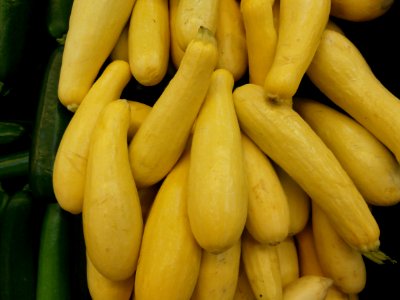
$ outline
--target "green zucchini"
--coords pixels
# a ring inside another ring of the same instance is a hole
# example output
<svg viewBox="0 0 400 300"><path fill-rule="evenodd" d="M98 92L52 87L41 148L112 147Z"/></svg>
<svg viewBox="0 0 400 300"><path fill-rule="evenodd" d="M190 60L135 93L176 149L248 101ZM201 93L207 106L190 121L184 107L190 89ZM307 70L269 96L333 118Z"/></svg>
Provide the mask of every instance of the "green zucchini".
<svg viewBox="0 0 400 300"><path fill-rule="evenodd" d="M70 231L69 220L69 214L65 211L56 203L49 203L46 207L44 214L41 230L38 263L38 270L36 296L36 300L46 300L50 299L65 300L71 299L70 271L69 238Z"/></svg>
<svg viewBox="0 0 400 300"><path fill-rule="evenodd" d="M8 180L18 178L23 178L28 176L29 170L29 150L22 150L17 152L9 154L3 155L0 158L0 180Z"/></svg>
<svg viewBox="0 0 400 300"><path fill-rule="evenodd" d="M64 45L65 39L69 26L69 19L72 7L73 0L48 0L48 8L46 18L47 29L49 33L59 44Z"/></svg>
<svg viewBox="0 0 400 300"><path fill-rule="evenodd" d="M9 196L7 192L5 191L4 190L0 182L0 225L1 223L2 217L7 205L9 201Z"/></svg>
<svg viewBox="0 0 400 300"><path fill-rule="evenodd" d="M23 72L22 64L25 52L29 51L28 42L31 24L33 21L33 12L35 1L27 0L0 0L0 88L9 81L15 79L19 75L18 72Z"/></svg>
<svg viewBox="0 0 400 300"><path fill-rule="evenodd" d="M0 121L0 145L2 145L9 144L19 139L25 132L25 127L20 124L13 122Z"/></svg>
<svg viewBox="0 0 400 300"><path fill-rule="evenodd" d="M32 141L30 151L29 178L29 183L35 198L42 199L50 202L55 199L52 183L52 178L54 159L62 136L73 114L65 108L60 102L57 94L57 90L62 59L63 46L58 46L50 56L44 78L42 84L32 136Z"/></svg>
<svg viewBox="0 0 400 300"><path fill-rule="evenodd" d="M13 194L4 212L0 228L0 299L4 300L8 300L25 299L23 300L35 299L36 291L38 234L36 229L37 219L37 214L32 197L27 187Z"/></svg>

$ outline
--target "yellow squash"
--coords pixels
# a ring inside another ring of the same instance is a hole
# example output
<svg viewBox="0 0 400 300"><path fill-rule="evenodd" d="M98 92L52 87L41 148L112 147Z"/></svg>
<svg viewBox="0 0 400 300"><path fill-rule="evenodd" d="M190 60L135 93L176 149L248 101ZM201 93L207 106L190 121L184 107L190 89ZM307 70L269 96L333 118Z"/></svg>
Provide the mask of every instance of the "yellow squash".
<svg viewBox="0 0 400 300"><path fill-rule="evenodd" d="M199 276L191 300L200 300L202 299L207 300L211 299L226 300L232 300L235 293L238 280L241 255L241 240L239 239L235 245L223 252L216 254L211 253L204 250L202 251L202 255Z"/></svg>
<svg viewBox="0 0 400 300"><path fill-rule="evenodd" d="M277 28L275 28L273 13L273 9L274 1L270 0L242 0L240 3L240 8L242 15L245 29L248 60L249 82L263 86L265 78L272 64L274 58L277 41Z"/></svg>
<svg viewBox="0 0 400 300"><path fill-rule="evenodd" d="M400 127L400 100L384 86L374 74L362 54L350 40L344 35L332 30L326 29L324 33L317 51L306 73L316 87L338 106L345 111L374 135L387 147L393 152L399 162L400 159L400 135L398 134Z"/></svg>
<svg viewBox="0 0 400 300"><path fill-rule="evenodd" d="M278 254L280 269L282 286L285 286L300 276L298 255L296 243L294 236L288 236L287 238L276 246Z"/></svg>
<svg viewBox="0 0 400 300"><path fill-rule="evenodd" d="M380 205L384 206L393 205L400 201L400 166L393 154L373 135L364 127L347 115L329 106L311 99L299 99L294 100L294 108L313 129L336 156L359 190L367 202L373 205Z"/></svg>
<svg viewBox="0 0 400 300"><path fill-rule="evenodd" d="M69 29L66 37L58 88L58 95L61 103L71 111L75 111L89 90L96 79L101 68L104 64L115 46L120 35L129 19L135 0L115 0L111 1L105 0L94 1L90 0L76 0L73 3L69 21Z"/></svg>
<svg viewBox="0 0 400 300"><path fill-rule="evenodd" d="M206 98L197 118L196 125L193 133L191 155L192 159L190 169L188 187L188 213L192 231L199 245L206 250L213 253L219 253L233 246L239 239L245 226L247 211L248 195L242 151L241 134L232 99L232 91L234 83L233 77L229 71L222 69L217 69L212 76L210 86Z"/></svg>
<svg viewBox="0 0 400 300"><path fill-rule="evenodd" d="M246 84L235 89L233 95L236 110L241 128L260 148L268 156L287 172L318 205L325 211L343 239L355 248L365 252L374 252L378 250L380 243L380 229L366 202L359 192L350 178L334 155L307 123L288 105L280 103L268 98L264 89L258 85Z"/></svg>
<svg viewBox="0 0 400 300"><path fill-rule="evenodd" d="M263 245L253 239L249 233L245 231L242 238L242 257L244 268L254 295L256 299L279 300L283 299L282 296L282 288L283 290L280 268L279 257L277 247L276 245Z"/></svg>
<svg viewBox="0 0 400 300"><path fill-rule="evenodd" d="M248 189L248 209L246 227L249 233L258 241L263 244L277 244L285 240L288 235L290 220L289 205L284 191L277 174L270 160L252 140L244 134L242 134L242 141L243 153Z"/></svg>
<svg viewBox="0 0 400 300"><path fill-rule="evenodd" d="M170 48L169 16L168 5L168 0L136 0L130 19L128 39L128 46L129 62L133 76L139 83L145 86L153 86L161 82L166 74L169 60Z"/></svg>
<svg viewBox="0 0 400 300"><path fill-rule="evenodd" d="M131 78L131 75L128 63L124 61L118 60L110 63L93 85L77 110L73 115L61 139L55 158L53 170L53 187L56 198L61 207L68 212L75 214L81 213L82 209L86 170L89 148L90 139L94 128L100 113L107 104L115 100L119 99L123 90Z"/></svg>
<svg viewBox="0 0 400 300"><path fill-rule="evenodd" d="M239 268L239 272L237 284L235 294L233 298L233 300L255 300L256 298L253 292L248 279L243 265L243 261L241 260Z"/></svg>
<svg viewBox="0 0 400 300"><path fill-rule="evenodd" d="M103 276L94 266L91 261L87 254L86 256L86 263L87 281L88 289L92 300L105 300L114 299L125 300L129 300L133 291L134 285L134 275L124 280L117 281L108 279L108 278Z"/></svg>
<svg viewBox="0 0 400 300"><path fill-rule="evenodd" d="M333 280L327 277L314 275L306 275L300 277L284 287L283 292L283 300L325 300L327 293L329 289L333 284Z"/></svg>
<svg viewBox="0 0 400 300"><path fill-rule="evenodd" d="M128 62L129 62L128 43L129 23L127 23L124 28L119 37L111 53L110 54L110 59L113 60L122 60Z"/></svg>
<svg viewBox="0 0 400 300"><path fill-rule="evenodd" d="M337 233L335 229L331 224L327 216L317 205L313 203L312 207L313 233L316 251L322 270L325 275L333 280L335 285L342 291L347 293L356 294L362 291L366 284L366 269L362 254L358 251L350 247Z"/></svg>
<svg viewBox="0 0 400 300"><path fill-rule="evenodd" d="M268 97L280 99L288 99L294 96L318 46L322 34L329 19L329 15L331 3L331 0L280 0L280 9L278 35L278 39L274 58L264 82L263 85L267 93Z"/></svg>
<svg viewBox="0 0 400 300"><path fill-rule="evenodd" d="M274 165L275 169L283 189L285 193L289 208L289 215L290 219L289 224L289 230L288 235L292 236L303 230L307 223L309 219L310 213L310 200L309 196L305 192L292 177L289 176L282 168L275 164Z"/></svg>
<svg viewBox="0 0 400 300"><path fill-rule="evenodd" d="M331 15L335 17L354 22L361 22L370 21L379 17L383 15L393 6L394 0L331 0Z"/></svg>
<svg viewBox="0 0 400 300"><path fill-rule="evenodd" d="M176 27L176 36L179 47L185 51L191 40L195 38L200 27L204 27L211 31L215 36L218 20L219 0L204 0L200 1L196 0L180 0L177 5L175 25Z"/></svg>
<svg viewBox="0 0 400 300"><path fill-rule="evenodd" d="M130 170L127 140L127 134L130 122L129 103L125 100L115 100L104 107L97 121L91 139L88 160L82 214L83 231L87 254L95 267L102 275L111 280L124 280L132 276L135 270L138 258L143 229L143 223L139 196Z"/></svg>
<svg viewBox="0 0 400 300"><path fill-rule="evenodd" d="M175 74L153 106L150 112L129 144L129 152L132 171L137 185L142 187L152 185L164 178L182 154L194 122L206 95L212 74L217 62L218 52L214 35L207 28L200 28L197 37L191 42L186 51L179 68Z"/></svg>
<svg viewBox="0 0 400 300"><path fill-rule="evenodd" d="M171 60L175 68L178 69L181 61L183 57L185 51L186 50L181 48L177 40L176 19L176 13L178 5L180 1L181 0L169 0L169 14L170 36L170 54Z"/></svg>
<svg viewBox="0 0 400 300"><path fill-rule="evenodd" d="M150 112L152 107L148 105L138 101L130 100L128 102L130 106L130 124L128 132L128 140L131 140L143 122Z"/></svg>
<svg viewBox="0 0 400 300"><path fill-rule="evenodd" d="M139 300L169 299L184 300L190 299L196 284L200 268L202 250L196 242L191 231L187 213L187 179L190 163L189 149L184 154L164 180L157 194L147 219L145 226L138 264L136 272L135 287L135 297Z"/></svg>
<svg viewBox="0 0 400 300"><path fill-rule="evenodd" d="M236 81L243 77L248 68L247 53L246 38L242 15L240 9L240 5L238 1L234 0L220 0L220 5L219 3L216 37L218 46L219 56L217 68L224 68L230 71Z"/></svg>

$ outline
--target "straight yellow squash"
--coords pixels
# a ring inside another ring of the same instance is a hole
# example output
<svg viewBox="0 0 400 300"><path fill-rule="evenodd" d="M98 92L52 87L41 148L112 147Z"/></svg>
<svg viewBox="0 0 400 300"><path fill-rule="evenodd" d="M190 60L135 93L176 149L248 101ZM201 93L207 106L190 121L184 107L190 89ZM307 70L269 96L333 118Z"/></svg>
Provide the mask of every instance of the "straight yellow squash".
<svg viewBox="0 0 400 300"><path fill-rule="evenodd" d="M188 186L188 213L192 231L197 241L202 248L213 253L220 253L231 247L239 240L245 225L247 214L248 195L242 150L241 135L232 100L232 91L234 82L232 74L224 69L218 69L214 71L206 98L197 118L196 125L193 133L191 153L191 162Z"/></svg>

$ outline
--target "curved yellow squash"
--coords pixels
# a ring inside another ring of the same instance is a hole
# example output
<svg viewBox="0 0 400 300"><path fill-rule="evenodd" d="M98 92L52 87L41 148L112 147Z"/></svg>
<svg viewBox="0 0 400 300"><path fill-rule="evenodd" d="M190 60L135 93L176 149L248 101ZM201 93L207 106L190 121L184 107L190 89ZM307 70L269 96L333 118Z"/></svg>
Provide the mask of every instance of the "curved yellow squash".
<svg viewBox="0 0 400 300"><path fill-rule="evenodd" d="M310 65L307 71L307 75L319 90L367 129L374 135L387 147L394 153L398 161L400 160L400 135L398 134L400 127L400 100L383 85L373 73L367 62L361 53L351 41L344 35L332 30L324 30L320 44Z"/></svg>
<svg viewBox="0 0 400 300"><path fill-rule="evenodd" d="M233 94L235 106L241 128L260 148L266 154L291 176L314 201L325 211L343 239L355 248L366 252L378 250L380 243L380 229L366 202L335 156L305 121L288 105L278 103L268 98L263 88L257 85L247 84L235 89Z"/></svg>
<svg viewBox="0 0 400 300"><path fill-rule="evenodd" d="M83 230L87 254L95 267L104 276L112 280L124 280L132 276L135 270L139 252L143 228L143 223L139 196L130 170L127 140L127 134L130 122L129 103L125 100L115 100L104 107L92 134L88 159L84 198L82 214Z"/></svg>
<svg viewBox="0 0 400 300"><path fill-rule="evenodd" d="M179 158L183 151L197 115L204 100L210 81L211 76L217 63L218 52L214 35L207 28L200 28L196 38L190 44L186 50L179 68L157 101L129 144L129 152L132 171L137 185L141 187L152 185L164 178Z"/></svg>
<svg viewBox="0 0 400 300"><path fill-rule="evenodd" d="M61 139L55 158L53 170L53 187L56 198L61 207L68 212L75 214L81 213L82 209L85 180L90 138L98 118L103 108L109 103L120 98L122 91L128 83L132 76L131 75L128 62L117 60L110 63L93 85L79 107L73 115Z"/></svg>
<svg viewBox="0 0 400 300"><path fill-rule="evenodd" d="M76 0L73 3L69 21L69 29L66 37L59 82L58 91L58 95L61 103L71 111L75 111L82 101L94 82L101 68L104 64L114 48L130 16L135 0L101 0L97 1L87 0Z"/></svg>
<svg viewBox="0 0 400 300"><path fill-rule="evenodd" d="M383 15L393 6L394 0L331 0L331 15L335 17L354 22L361 22L370 21L379 17Z"/></svg>

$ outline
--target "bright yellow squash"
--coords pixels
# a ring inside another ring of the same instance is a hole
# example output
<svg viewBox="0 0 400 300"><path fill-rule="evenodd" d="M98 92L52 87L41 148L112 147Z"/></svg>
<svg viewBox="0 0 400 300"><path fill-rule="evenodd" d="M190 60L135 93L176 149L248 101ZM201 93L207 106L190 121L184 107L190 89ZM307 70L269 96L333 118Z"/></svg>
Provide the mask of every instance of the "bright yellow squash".
<svg viewBox="0 0 400 300"><path fill-rule="evenodd" d="M316 300L325 300L329 289L333 283L332 279L324 276L312 275L306 275L298 278L290 283L284 287L283 292L283 300L309 300L311 299Z"/></svg>
<svg viewBox="0 0 400 300"><path fill-rule="evenodd" d="M153 106L150 112L129 144L129 152L132 171L137 185L142 187L152 185L164 178L179 158L183 151L186 144L194 122L206 95L210 80L218 59L218 52L214 35L207 28L200 28L197 36L190 44L186 50L179 68L175 74Z"/></svg>
<svg viewBox="0 0 400 300"><path fill-rule="evenodd" d="M400 201L400 166L393 154L373 135L364 127L347 115L327 105L311 99L304 99L297 98L294 102L294 108L313 129L336 156L359 190L367 202L373 205L379 205L383 206L394 205Z"/></svg>
<svg viewBox="0 0 400 300"><path fill-rule="evenodd" d="M88 289L92 300L105 300L114 299L125 300L129 300L134 288L134 275L124 280L117 281L108 279L108 278L103 276L94 266L91 261L87 254L86 257L86 263L87 281Z"/></svg>
<svg viewBox="0 0 400 300"><path fill-rule="evenodd" d="M318 46L322 34L329 19L329 15L331 4L331 0L280 0L280 9L278 33L278 39L274 58L263 84L269 98L285 99L292 98L298 90L301 81L309 65Z"/></svg>
<svg viewBox="0 0 400 300"><path fill-rule="evenodd" d="M151 106L141 102L132 100L129 100L128 102L130 106L130 124L128 132L128 140L131 140L143 122L150 112L151 110Z"/></svg>
<svg viewBox="0 0 400 300"><path fill-rule="evenodd" d="M179 44L177 39L176 20L176 13L178 5L180 1L181 0L169 0L169 14L170 36L170 52L171 60L175 68L178 69L181 61L183 57L185 51L186 50L181 48Z"/></svg>
<svg viewBox="0 0 400 300"><path fill-rule="evenodd" d="M282 286L285 286L300 276L298 254L296 242L294 236L288 236L287 238L276 246L278 254L280 269Z"/></svg>
<svg viewBox="0 0 400 300"><path fill-rule="evenodd" d="M218 12L218 20L216 33L216 37L218 46L219 56L217 68L224 68L231 72L235 81L236 81L242 78L247 70L248 65L247 56L246 36L244 27L243 18L240 9L240 4L235 0L219 0L220 2Z"/></svg>
<svg viewBox="0 0 400 300"><path fill-rule="evenodd" d="M244 231L242 239L242 258L245 271L254 295L257 299L278 300L282 300L282 279L280 269L279 257L277 247L276 245L263 245L253 239L251 235L246 231Z"/></svg>
<svg viewBox="0 0 400 300"><path fill-rule="evenodd" d="M274 23L273 8L274 1L270 0L242 0L240 3L240 8L242 15L244 24L246 39L246 43L248 60L249 82L263 86L266 76L272 64L275 55L278 33Z"/></svg>
<svg viewBox="0 0 400 300"><path fill-rule="evenodd" d="M129 62L128 45L128 43L129 23L127 23L124 28L119 37L111 53L110 54L110 59L113 60L122 60L128 62Z"/></svg>
<svg viewBox="0 0 400 300"><path fill-rule="evenodd" d="M380 229L366 202L335 156L312 129L291 106L274 101L268 98L264 89L258 85L246 84L235 89L233 95L236 110L241 128L260 148L264 152L293 178L302 188L327 214L342 238L356 249L367 252L373 252L378 250L380 243Z"/></svg>
<svg viewBox="0 0 400 300"><path fill-rule="evenodd" d="M109 103L120 98L122 91L128 83L132 76L131 75L128 63L124 61L119 60L109 63L101 75L95 82L72 117L61 139L55 158L53 170L53 187L56 198L61 207L68 212L75 214L79 214L82 210L87 161L88 157L90 139L96 123L102 109Z"/></svg>
<svg viewBox="0 0 400 300"><path fill-rule="evenodd" d="M331 0L331 15L335 17L354 22L361 22L370 21L379 17L383 15L393 6L394 0Z"/></svg>
<svg viewBox="0 0 400 300"><path fill-rule="evenodd" d="M129 62L133 77L141 84L145 86L153 86L159 83L164 78L168 66L170 50L169 11L168 10L168 0L136 0L130 19L128 38L128 48Z"/></svg>
<svg viewBox="0 0 400 300"><path fill-rule="evenodd" d="M130 122L129 103L125 100L115 100L104 107L94 129L91 139L88 161L82 214L83 230L87 254L95 267L102 275L111 280L125 280L134 274L138 258L143 228L143 223L140 203L138 193L130 170L127 140L127 134Z"/></svg>
<svg viewBox="0 0 400 300"><path fill-rule="evenodd" d="M199 245L206 250L213 253L219 253L233 246L239 239L245 226L247 211L248 196L243 157L242 152L241 135L232 100L232 91L234 82L233 77L229 71L222 69L217 69L212 76L210 86L206 98L198 116L192 139L191 159L188 187L188 213L192 231Z"/></svg>
<svg viewBox="0 0 400 300"><path fill-rule="evenodd" d="M187 213L187 183L190 161L189 147L163 182L157 194L147 219L144 230L142 244L136 273L135 286L135 299L142 300L166 299L177 300L186 300L190 299L196 284L200 268L202 250L196 242L191 231Z"/></svg>
<svg viewBox="0 0 400 300"><path fill-rule="evenodd" d="M215 36L218 20L218 16L219 0L204 0L200 1L196 0L180 0L177 5L175 26L176 26L176 36L179 47L184 51L185 51L191 40L195 38L200 27L207 27Z"/></svg>
<svg viewBox="0 0 400 300"><path fill-rule="evenodd" d="M361 53L351 41L344 35L332 30L324 30L320 44L308 69L307 74L316 87L338 106L345 111L374 135L388 148L393 152L399 162L400 159L400 135L398 134L400 127L400 100L383 85L373 73L367 62Z"/></svg>
<svg viewBox="0 0 400 300"><path fill-rule="evenodd" d="M270 160L252 140L244 134L242 134L242 141L243 153L248 189L248 211L246 227L250 234L258 241L263 244L278 244L287 238L289 230L290 216L288 202L284 191L277 174Z"/></svg>
<svg viewBox="0 0 400 300"><path fill-rule="evenodd" d="M69 21L69 29L66 37L59 82L58 91L58 95L62 104L72 111L75 111L91 87L97 77L99 72L117 43L118 39L126 24L130 16L135 0L100 0L96 1L88 0L76 0L73 3Z"/></svg>
<svg viewBox="0 0 400 300"><path fill-rule="evenodd" d="M235 293L238 280L241 255L241 239L239 239L235 245L228 249L218 254L214 254L204 250L202 251L202 255L199 276L191 300L207 300L211 299L228 300L232 300Z"/></svg>

